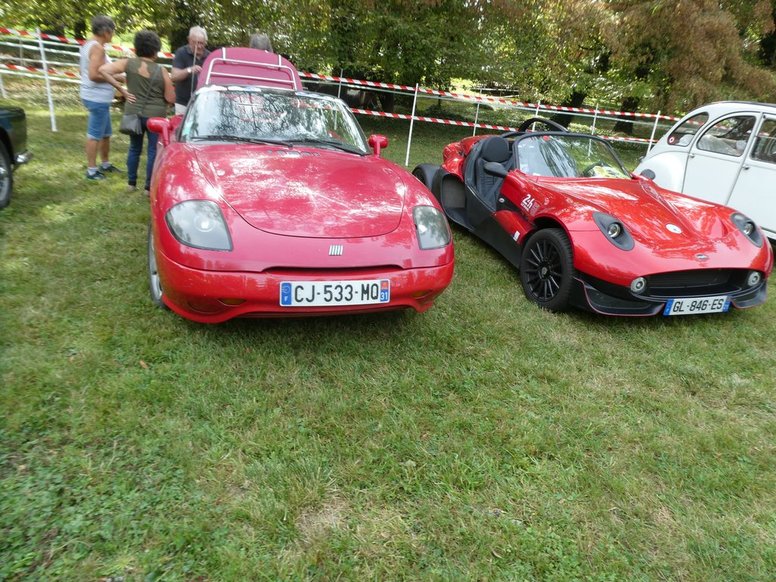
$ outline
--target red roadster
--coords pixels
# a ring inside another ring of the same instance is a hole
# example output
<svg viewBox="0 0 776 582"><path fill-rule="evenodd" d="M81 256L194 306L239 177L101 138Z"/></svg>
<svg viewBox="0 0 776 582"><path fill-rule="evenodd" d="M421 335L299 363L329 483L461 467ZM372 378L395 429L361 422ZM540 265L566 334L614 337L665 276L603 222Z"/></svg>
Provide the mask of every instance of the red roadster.
<svg viewBox="0 0 776 582"><path fill-rule="evenodd" d="M240 316L287 316L356 313L409 307L421 312L429 308L452 279L454 256L449 226L435 198L409 173L379 156L387 138L375 134L367 141L350 111L339 99L302 90L297 72L287 60L268 52L239 48L216 51L205 61L199 87L184 117L149 119L149 127L161 136L151 187L151 222L148 241L148 260L152 301L196 322L216 323Z"/></svg>
<svg viewBox="0 0 776 582"><path fill-rule="evenodd" d="M442 167L426 164L418 166L413 172L439 200L448 218L490 244L518 269L526 297L547 310L561 311L573 306L608 315L637 316L713 313L759 305L766 301L766 282L773 265L773 252L763 232L749 218L732 209L662 189L651 180L627 172L608 143L591 135L571 133L550 121L532 117L517 130L500 136L473 136L444 147ZM546 131L527 131L535 123Z"/></svg>

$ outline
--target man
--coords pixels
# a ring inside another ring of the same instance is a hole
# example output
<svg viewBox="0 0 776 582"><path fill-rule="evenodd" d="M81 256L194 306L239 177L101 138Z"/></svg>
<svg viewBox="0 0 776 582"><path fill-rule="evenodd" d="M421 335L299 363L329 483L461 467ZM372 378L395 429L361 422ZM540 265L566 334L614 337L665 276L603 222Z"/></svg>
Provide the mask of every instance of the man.
<svg viewBox="0 0 776 582"><path fill-rule="evenodd" d="M99 67L109 61L103 45L111 42L115 29L115 25L112 19L103 15L97 15L92 20L92 37L80 48L80 74L81 78L80 97L88 112L87 139L85 148L87 161L86 180L97 181L105 179L105 173L122 172L110 163L109 159L112 130L110 114L110 106L114 97L114 89L99 72ZM97 167L97 153L101 155L102 165Z"/></svg>
<svg viewBox="0 0 776 582"><path fill-rule="evenodd" d="M203 63L209 52L206 48L207 40L207 34L205 30L197 25L190 29L188 37L188 44L177 49L174 54L171 73L171 78L175 85L176 100L175 105L175 114L177 115L185 113Z"/></svg>

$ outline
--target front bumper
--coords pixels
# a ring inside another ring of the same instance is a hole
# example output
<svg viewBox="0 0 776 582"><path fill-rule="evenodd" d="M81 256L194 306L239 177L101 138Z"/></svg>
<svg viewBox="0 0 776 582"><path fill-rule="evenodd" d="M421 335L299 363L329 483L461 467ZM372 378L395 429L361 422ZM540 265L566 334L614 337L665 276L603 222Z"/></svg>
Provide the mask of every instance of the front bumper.
<svg viewBox="0 0 776 582"><path fill-rule="evenodd" d="M285 273L266 273L198 270L183 266L157 251L157 266L163 290L163 300L170 309L185 318L202 323L219 323L238 317L289 317L351 314L411 308L421 313L432 306L435 299L449 284L453 276L454 262L440 266L411 269L394 269L390 270L372 269L321 271L310 270ZM313 307L284 307L280 305L280 283L285 281L363 280L364 279L389 279L391 284L391 298L389 302L380 304Z"/></svg>
<svg viewBox="0 0 776 582"><path fill-rule="evenodd" d="M578 273L572 289L571 302L577 307L600 314L618 316L651 316L662 314L669 298L709 297L724 294L728 295L732 307L739 309L753 307L763 304L767 297L767 281L764 277L760 283L752 287L731 289L723 291L717 288L705 290L695 289L688 293L674 293L671 297L657 296L639 296L632 293L626 288L604 283L591 277Z"/></svg>

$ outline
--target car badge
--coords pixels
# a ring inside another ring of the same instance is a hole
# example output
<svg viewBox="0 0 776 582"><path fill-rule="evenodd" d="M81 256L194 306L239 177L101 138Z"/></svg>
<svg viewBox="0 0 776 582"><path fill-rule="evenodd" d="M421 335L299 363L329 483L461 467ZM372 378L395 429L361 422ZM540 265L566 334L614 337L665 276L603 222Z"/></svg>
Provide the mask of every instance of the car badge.
<svg viewBox="0 0 776 582"><path fill-rule="evenodd" d="M682 232L681 228L673 224L668 223L670 224L666 224L666 226L667 230L675 234L681 234Z"/></svg>
<svg viewBox="0 0 776 582"><path fill-rule="evenodd" d="M705 254L701 253L699 253L694 256L700 261L704 261L708 260L709 257Z"/></svg>
<svg viewBox="0 0 776 582"><path fill-rule="evenodd" d="M342 256L344 251L344 249L343 245L330 245L329 250L329 256Z"/></svg>

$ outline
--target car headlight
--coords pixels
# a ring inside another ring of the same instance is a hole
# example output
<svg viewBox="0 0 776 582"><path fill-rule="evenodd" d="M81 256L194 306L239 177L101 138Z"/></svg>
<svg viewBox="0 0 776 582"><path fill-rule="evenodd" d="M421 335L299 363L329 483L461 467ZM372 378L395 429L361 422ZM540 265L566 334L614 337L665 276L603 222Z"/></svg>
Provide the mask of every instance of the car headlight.
<svg viewBox="0 0 776 582"><path fill-rule="evenodd" d="M594 212L593 217L596 224L609 241L622 250L631 250L634 246L634 241L623 224L613 216L599 212Z"/></svg>
<svg viewBox="0 0 776 582"><path fill-rule="evenodd" d="M763 238L759 230L753 221L746 216L738 212L734 212L730 217L732 221L741 232L754 244L759 247L762 247L763 243Z"/></svg>
<svg viewBox="0 0 776 582"><path fill-rule="evenodd" d="M170 208L165 217L170 230L178 241L185 245L192 247L211 250L232 250L232 245L229 233L223 216L217 204L207 200L193 200L180 203Z"/></svg>
<svg viewBox="0 0 776 582"><path fill-rule="evenodd" d="M413 209L413 218L420 248L426 250L444 247L450 243L450 233L447 222L443 214L433 206L418 206Z"/></svg>

